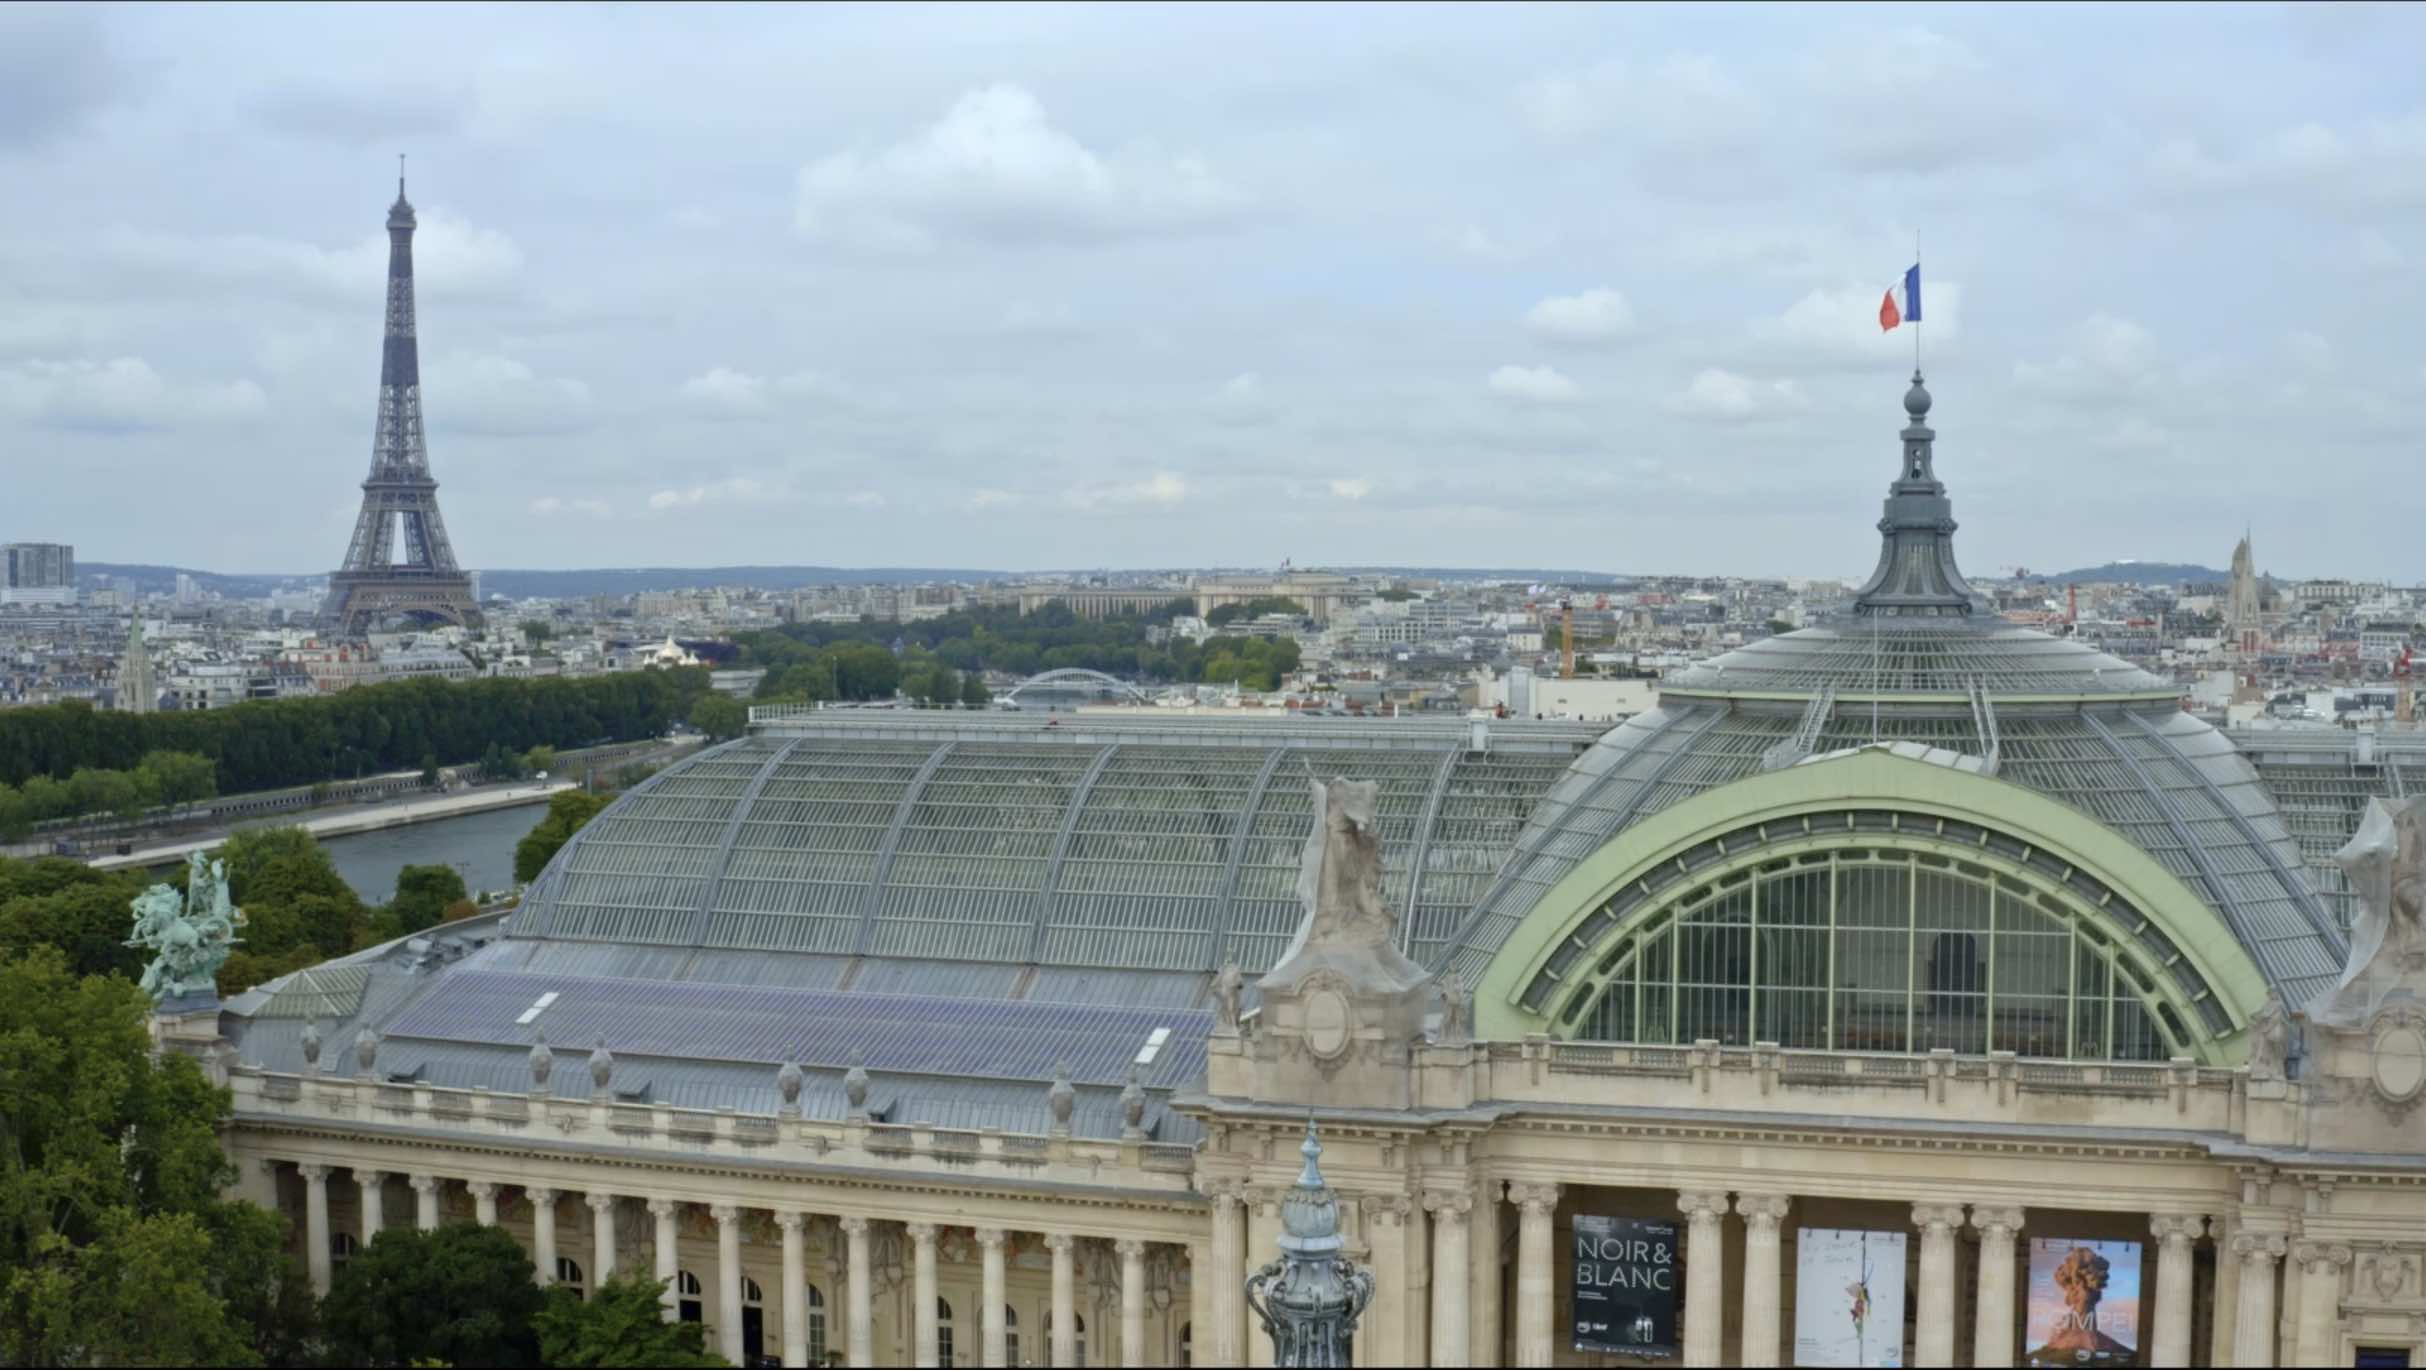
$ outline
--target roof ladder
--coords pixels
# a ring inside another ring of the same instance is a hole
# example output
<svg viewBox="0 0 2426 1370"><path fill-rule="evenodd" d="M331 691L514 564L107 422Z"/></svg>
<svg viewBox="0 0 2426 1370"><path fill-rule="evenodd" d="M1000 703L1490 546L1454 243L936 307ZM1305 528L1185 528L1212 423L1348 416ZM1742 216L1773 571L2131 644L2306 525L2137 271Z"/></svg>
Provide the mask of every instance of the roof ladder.
<svg viewBox="0 0 2426 1370"><path fill-rule="evenodd" d="M1997 775L2000 763L2001 741L1995 708L1981 677L1970 678L1968 690L1977 735L1983 748L1981 774L1992 777Z"/></svg>
<svg viewBox="0 0 2426 1370"><path fill-rule="evenodd" d="M1762 753L1761 768L1765 771L1780 770L1796 764L1813 753L1826 723L1832 714L1835 697L1835 685L1829 685L1812 698L1794 732Z"/></svg>

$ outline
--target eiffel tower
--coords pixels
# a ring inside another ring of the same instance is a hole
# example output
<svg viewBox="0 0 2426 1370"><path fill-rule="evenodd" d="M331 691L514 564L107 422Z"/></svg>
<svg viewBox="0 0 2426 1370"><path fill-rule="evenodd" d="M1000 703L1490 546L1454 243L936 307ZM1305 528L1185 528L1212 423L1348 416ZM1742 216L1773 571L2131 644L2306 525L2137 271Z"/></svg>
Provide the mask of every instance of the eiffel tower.
<svg viewBox="0 0 2426 1370"><path fill-rule="evenodd" d="M332 574L322 617L336 631L356 637L381 620L398 616L476 626L480 619L469 576L459 568L446 535L427 458L420 398L411 241L416 225L415 211L406 198L400 158L399 194L386 219L390 240L384 346L374 450L369 475L362 483L363 502L342 568Z"/></svg>

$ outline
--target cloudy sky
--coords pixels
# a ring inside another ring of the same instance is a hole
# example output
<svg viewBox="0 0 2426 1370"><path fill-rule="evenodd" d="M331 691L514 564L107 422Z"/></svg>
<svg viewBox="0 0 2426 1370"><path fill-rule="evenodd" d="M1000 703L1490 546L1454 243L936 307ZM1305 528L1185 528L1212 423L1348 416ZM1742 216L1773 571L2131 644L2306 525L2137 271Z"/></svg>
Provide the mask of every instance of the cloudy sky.
<svg viewBox="0 0 2426 1370"><path fill-rule="evenodd" d="M2060 568L2122 556L2224 562L2246 523L2269 570L2426 577L2426 85L2426 8L1458 8L231 8L0 8L0 538L72 540L82 557L248 570L322 570L340 558L369 454L393 156L411 153L430 452L457 550L472 567L781 563L1003 567L1407 563L1824 575L1867 570L1912 341L1876 330L1877 300L1922 243L1928 276L1927 363L1968 566Z"/></svg>

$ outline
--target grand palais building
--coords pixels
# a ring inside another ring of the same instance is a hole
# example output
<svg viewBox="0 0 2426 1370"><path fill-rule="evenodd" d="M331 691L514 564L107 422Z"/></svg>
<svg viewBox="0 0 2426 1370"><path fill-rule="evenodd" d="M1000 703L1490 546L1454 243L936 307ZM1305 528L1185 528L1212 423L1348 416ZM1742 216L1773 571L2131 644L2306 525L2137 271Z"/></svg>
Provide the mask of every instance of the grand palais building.
<svg viewBox="0 0 2426 1370"><path fill-rule="evenodd" d="M499 1223L530 1247L540 1280L586 1287L634 1267L668 1280L668 1315L704 1321L712 1348L789 1365L1270 1365L1241 1282L1270 1259L1311 1116L1352 1255L1377 1285L1355 1343L1358 1365L2408 1364L2426 1359L2425 948L2398 929L2371 975L2408 979L2327 1023L2366 904L2329 861L2379 798L2426 794L2426 743L2240 742L2185 712L2177 688L2112 656L1995 619L1963 581L1916 376L1870 578L1845 620L1771 638L1668 677L1655 708L1611 729L1574 723L759 711L749 734L667 769L623 797L563 849L515 909L296 973L169 1030L211 1053L236 1098L228 1139L246 1195L286 1212L316 1282L385 1224ZM1351 966L1300 946L1299 870L1330 779L1374 782L1394 948Z"/></svg>

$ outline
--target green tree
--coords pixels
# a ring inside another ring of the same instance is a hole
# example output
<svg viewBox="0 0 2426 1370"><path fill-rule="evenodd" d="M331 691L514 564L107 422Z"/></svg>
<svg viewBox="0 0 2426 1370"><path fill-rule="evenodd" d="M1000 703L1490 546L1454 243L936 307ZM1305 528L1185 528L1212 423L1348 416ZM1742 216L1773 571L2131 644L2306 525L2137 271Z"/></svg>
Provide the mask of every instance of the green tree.
<svg viewBox="0 0 2426 1370"><path fill-rule="evenodd" d="M310 1310L301 1275L283 1252L284 1222L277 1214L219 1197L235 1175L216 1138L231 1103L186 1056L151 1052L147 1029L149 1001L131 982L108 976L73 977L57 949L41 948L0 961L0 1109L8 1163L0 1169L0 1363L15 1365L166 1364L250 1364L299 1358Z"/></svg>
<svg viewBox="0 0 2426 1370"><path fill-rule="evenodd" d="M24 795L12 786L0 783L0 841L21 841L31 828L33 820Z"/></svg>
<svg viewBox="0 0 2426 1370"><path fill-rule="evenodd" d="M604 1282L585 1301L564 1287L551 1288L534 1320L542 1363L557 1367L721 1367L730 1363L705 1349L701 1323L663 1321L660 1302L665 1282L633 1272L621 1272Z"/></svg>
<svg viewBox="0 0 2426 1370"><path fill-rule="evenodd" d="M420 778L423 785L435 788L441 781L440 767L434 754L424 753L420 765L421 774Z"/></svg>
<svg viewBox="0 0 2426 1370"><path fill-rule="evenodd" d="M724 695L712 693L701 697L691 707L689 722L706 734L710 741L723 741L740 735L747 727L747 708L738 701Z"/></svg>
<svg viewBox="0 0 2426 1370"><path fill-rule="evenodd" d="M322 1329L331 1360L355 1366L399 1366L434 1363L456 1366L516 1367L542 1364L534 1322L544 1305L530 1258L512 1235L498 1227L456 1222L428 1231L390 1226L346 1261L321 1306Z"/></svg>
<svg viewBox="0 0 2426 1370"><path fill-rule="evenodd" d="M439 864L407 865L399 872L391 901L370 919L370 930L373 941L388 941L439 924L449 904L468 898L468 891L459 872L449 866Z"/></svg>
<svg viewBox="0 0 2426 1370"><path fill-rule="evenodd" d="M550 800L546 816L517 845L515 853L515 877L518 883L526 884L535 879L564 844L584 825L611 802L611 797L573 789L560 792Z"/></svg>
<svg viewBox="0 0 2426 1370"><path fill-rule="evenodd" d="M0 861L0 953L15 953L46 946L61 952L71 974L139 977L145 958L141 951L123 945L131 927L130 903L145 884L139 876L98 873L78 862L49 858L31 862Z"/></svg>
<svg viewBox="0 0 2426 1370"><path fill-rule="evenodd" d="M1301 603L1287 597L1266 596L1253 598L1244 602L1216 607L1205 616L1209 625L1219 628L1241 619L1253 619L1269 614L1282 614L1303 617L1309 612Z"/></svg>
<svg viewBox="0 0 2426 1370"><path fill-rule="evenodd" d="M982 708L990 703L991 695L981 675L975 671L970 671L962 677L961 702L965 707Z"/></svg>
<svg viewBox="0 0 2426 1370"><path fill-rule="evenodd" d="M528 640L535 646L548 642L553 636L553 626L544 620L532 619L521 621L519 627Z"/></svg>
<svg viewBox="0 0 2426 1370"><path fill-rule="evenodd" d="M557 768L557 753L554 747L543 744L532 748L524 753L522 760L524 768L531 773L554 772Z"/></svg>

